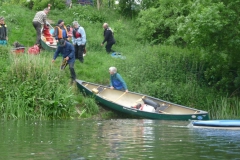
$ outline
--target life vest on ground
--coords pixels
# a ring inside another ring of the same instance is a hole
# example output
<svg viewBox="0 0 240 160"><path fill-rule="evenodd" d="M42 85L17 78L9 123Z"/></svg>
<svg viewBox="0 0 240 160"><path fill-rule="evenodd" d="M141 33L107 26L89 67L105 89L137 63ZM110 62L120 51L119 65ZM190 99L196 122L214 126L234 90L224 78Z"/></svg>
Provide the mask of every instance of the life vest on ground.
<svg viewBox="0 0 240 160"><path fill-rule="evenodd" d="M31 47L28 49L28 54L32 54L36 55L40 53L40 47L39 49L38 45L35 45Z"/></svg>

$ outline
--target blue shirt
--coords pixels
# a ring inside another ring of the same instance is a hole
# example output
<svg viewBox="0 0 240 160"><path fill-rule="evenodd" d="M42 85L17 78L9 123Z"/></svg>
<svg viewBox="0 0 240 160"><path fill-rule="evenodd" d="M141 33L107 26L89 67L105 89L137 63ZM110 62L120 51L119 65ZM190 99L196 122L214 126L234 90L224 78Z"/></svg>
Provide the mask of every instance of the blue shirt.
<svg viewBox="0 0 240 160"><path fill-rule="evenodd" d="M55 60L58 56L61 52L63 58L69 57L68 63L75 62L75 53L74 48L72 44L66 41L65 40L65 45L63 46L58 46L57 49L54 54L53 59Z"/></svg>
<svg viewBox="0 0 240 160"><path fill-rule="evenodd" d="M113 86L115 89L120 90L124 89L127 90L127 86L125 82L119 73L116 73L110 76L110 86Z"/></svg>

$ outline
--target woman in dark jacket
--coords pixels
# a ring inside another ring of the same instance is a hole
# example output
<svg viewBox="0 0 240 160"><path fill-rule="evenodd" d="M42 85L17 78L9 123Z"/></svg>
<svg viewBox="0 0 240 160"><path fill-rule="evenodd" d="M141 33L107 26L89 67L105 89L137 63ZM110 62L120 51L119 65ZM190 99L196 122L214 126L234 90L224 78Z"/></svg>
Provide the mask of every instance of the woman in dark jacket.
<svg viewBox="0 0 240 160"><path fill-rule="evenodd" d="M105 47L107 52L108 53L113 52L115 52L111 49L113 44L115 44L115 40L114 38L112 29L109 27L107 23L105 23L103 24L104 32L104 39L101 45L103 46L106 41L107 43Z"/></svg>

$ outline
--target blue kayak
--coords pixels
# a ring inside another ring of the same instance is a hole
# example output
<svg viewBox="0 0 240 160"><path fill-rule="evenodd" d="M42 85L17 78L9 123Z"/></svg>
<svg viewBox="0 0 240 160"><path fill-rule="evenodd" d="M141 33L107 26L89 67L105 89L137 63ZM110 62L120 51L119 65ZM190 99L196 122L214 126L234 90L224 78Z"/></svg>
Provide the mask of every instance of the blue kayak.
<svg viewBox="0 0 240 160"><path fill-rule="evenodd" d="M236 128L234 127L239 128L240 126L240 120L209 120L207 121L193 121L192 123L193 127L213 127L217 128L218 127L223 128L221 127L226 128Z"/></svg>

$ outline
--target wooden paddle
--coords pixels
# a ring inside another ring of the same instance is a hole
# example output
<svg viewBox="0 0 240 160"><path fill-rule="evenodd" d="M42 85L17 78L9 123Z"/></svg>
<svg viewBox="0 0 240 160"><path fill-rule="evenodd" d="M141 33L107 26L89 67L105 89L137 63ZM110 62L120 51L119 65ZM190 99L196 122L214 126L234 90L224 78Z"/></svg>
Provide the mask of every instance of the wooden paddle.
<svg viewBox="0 0 240 160"><path fill-rule="evenodd" d="M67 60L65 58L63 60L60 68L62 69L60 70L64 70L67 65Z"/></svg>

